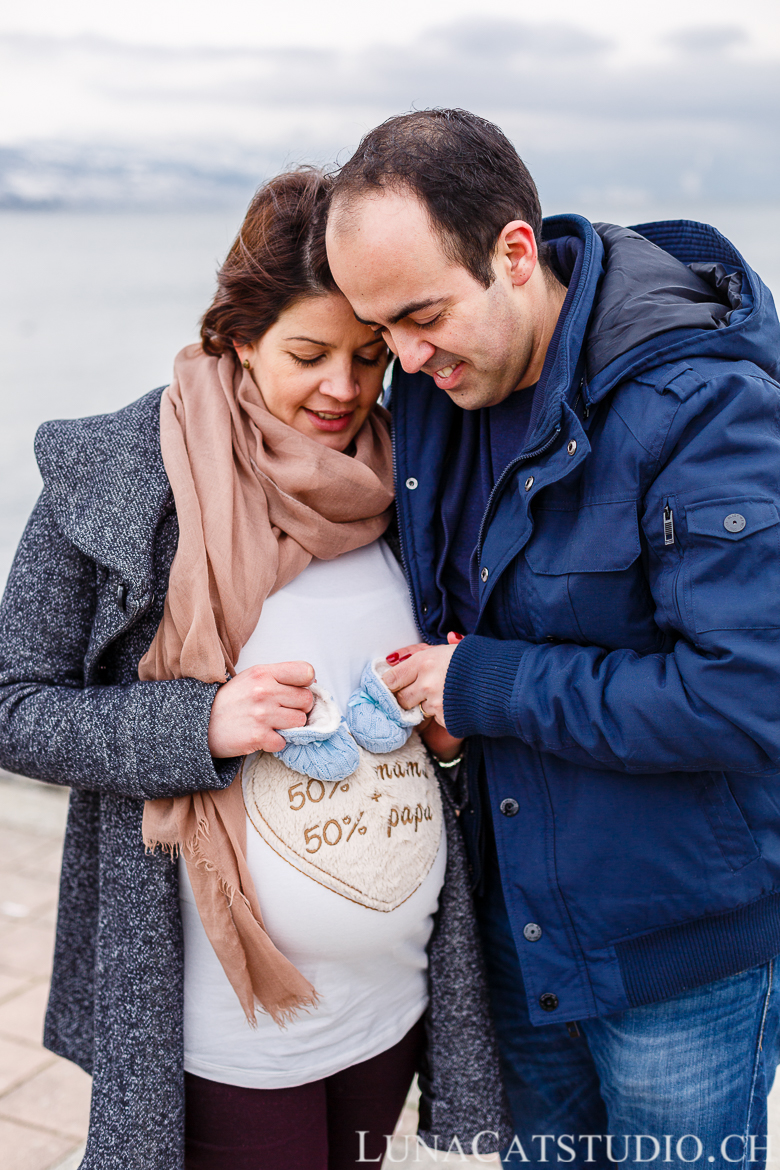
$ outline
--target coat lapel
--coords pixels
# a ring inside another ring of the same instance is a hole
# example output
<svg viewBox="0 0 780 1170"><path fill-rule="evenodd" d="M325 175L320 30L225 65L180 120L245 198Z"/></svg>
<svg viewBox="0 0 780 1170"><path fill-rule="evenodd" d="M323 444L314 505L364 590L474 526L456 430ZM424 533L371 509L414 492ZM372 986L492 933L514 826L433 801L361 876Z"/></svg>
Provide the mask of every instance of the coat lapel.
<svg viewBox="0 0 780 1170"><path fill-rule="evenodd" d="M85 554L110 571L118 586L126 587L124 599L118 591L117 606L123 611L150 591L152 583L153 534L165 512L173 509L173 498L160 452L160 387L117 413L79 419L50 421L40 427L34 445L44 484L62 532Z"/></svg>

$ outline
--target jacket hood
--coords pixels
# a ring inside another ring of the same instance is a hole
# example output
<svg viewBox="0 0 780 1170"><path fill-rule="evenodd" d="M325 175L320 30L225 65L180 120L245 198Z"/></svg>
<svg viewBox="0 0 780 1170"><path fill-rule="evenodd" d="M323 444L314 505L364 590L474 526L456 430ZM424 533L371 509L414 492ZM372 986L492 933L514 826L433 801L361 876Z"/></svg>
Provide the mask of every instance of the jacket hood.
<svg viewBox="0 0 780 1170"><path fill-rule="evenodd" d="M592 224L578 216L557 216L545 221L544 238L554 246L568 237L575 237L579 255L571 277L583 294L580 311L571 322L570 343L585 335L583 350L586 400L597 401L619 381L653 367L699 356L751 361L776 380L780 375L780 326L771 293L730 242L712 226L691 221L666 221L627 228L605 223ZM590 301L587 325L583 319Z"/></svg>
<svg viewBox="0 0 780 1170"><path fill-rule="evenodd" d="M598 222L593 226L604 246L604 272L587 339L587 366L593 376L618 357L648 340L677 329L713 330L727 326L733 310L741 306L741 278L737 272L730 278L735 287L728 289L725 271L720 264L687 266L634 230ZM697 268L706 269L709 279L698 273Z"/></svg>

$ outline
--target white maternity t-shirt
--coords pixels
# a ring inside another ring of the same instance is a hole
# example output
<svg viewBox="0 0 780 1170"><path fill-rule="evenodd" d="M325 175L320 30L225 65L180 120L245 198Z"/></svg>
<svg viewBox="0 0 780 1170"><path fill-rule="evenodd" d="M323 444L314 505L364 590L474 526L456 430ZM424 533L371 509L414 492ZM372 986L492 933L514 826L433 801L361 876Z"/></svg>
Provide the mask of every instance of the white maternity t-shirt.
<svg viewBox="0 0 780 1170"><path fill-rule="evenodd" d="M266 1013L258 1012L256 1029L251 1028L201 925L184 862L179 866L185 954L184 1069L210 1080L250 1088L288 1087L320 1079L383 1052L399 1041L420 1017L427 1006L426 949L447 861L444 836L432 867L416 891L391 913L379 912L342 897L304 875L270 848L247 818L247 857L267 931L276 945L310 981L321 997L317 1008L301 1013L281 1030ZM368 659L418 641L404 576L384 540L380 540L328 562L315 560L295 580L266 601L257 628L239 657L238 670L261 663L304 659L314 666L318 682L332 693L343 713Z"/></svg>

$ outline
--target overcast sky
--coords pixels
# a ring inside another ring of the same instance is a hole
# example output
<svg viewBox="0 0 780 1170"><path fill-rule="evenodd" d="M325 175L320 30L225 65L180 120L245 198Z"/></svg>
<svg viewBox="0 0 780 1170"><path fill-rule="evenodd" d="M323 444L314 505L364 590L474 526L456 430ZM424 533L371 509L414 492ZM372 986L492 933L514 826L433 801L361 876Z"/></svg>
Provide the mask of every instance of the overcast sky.
<svg viewBox="0 0 780 1170"><path fill-rule="evenodd" d="M751 55L780 58L780 6L776 0L667 0L643 4L625 0L546 0L486 0L480 4L470 0L396 0L389 4L369 4L362 0L340 0L327 4L319 0L259 0L142 0L120 5L99 0L26 0L22 4L6 5L0 19L0 30L66 36L89 34L130 42L182 46L266 47L270 46L356 48L377 44L408 44L429 28L466 16L490 16L537 23L575 23L594 35L608 38L617 45L620 58L640 61L664 54L663 36L693 25L739 25L747 35L746 51ZM428 41L431 52L436 50L435 36Z"/></svg>
<svg viewBox="0 0 780 1170"><path fill-rule="evenodd" d="M380 6L357 0L248 3L240 0L138 0L121 5L95 0L26 0L0 14L0 205L54 198L157 201L219 197L220 189L237 189L292 161L328 162L349 152L370 125L412 106L461 105L493 118L508 132L546 190L564 198L585 198L588 192L623 192L630 199L706 191L721 199L776 201L780 190L780 1L769 0L654 0L652 6L619 0L536 0L403 0Z"/></svg>

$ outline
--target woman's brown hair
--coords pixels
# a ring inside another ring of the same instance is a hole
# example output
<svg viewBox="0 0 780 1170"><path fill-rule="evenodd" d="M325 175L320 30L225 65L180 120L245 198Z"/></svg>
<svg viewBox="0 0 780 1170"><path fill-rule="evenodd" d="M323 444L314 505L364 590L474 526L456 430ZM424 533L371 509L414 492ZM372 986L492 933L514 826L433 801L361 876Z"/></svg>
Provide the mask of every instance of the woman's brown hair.
<svg viewBox="0 0 780 1170"><path fill-rule="evenodd" d="M253 344L272 326L286 308L302 297L338 291L328 268L324 242L328 199L332 182L322 171L313 167L302 167L278 176L263 185L254 196L240 230L218 274L217 292L201 323L202 347L207 354L219 356L233 349L234 344Z"/></svg>

